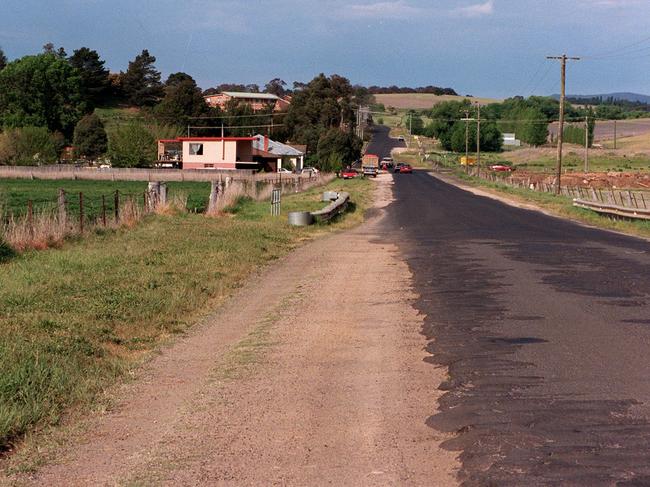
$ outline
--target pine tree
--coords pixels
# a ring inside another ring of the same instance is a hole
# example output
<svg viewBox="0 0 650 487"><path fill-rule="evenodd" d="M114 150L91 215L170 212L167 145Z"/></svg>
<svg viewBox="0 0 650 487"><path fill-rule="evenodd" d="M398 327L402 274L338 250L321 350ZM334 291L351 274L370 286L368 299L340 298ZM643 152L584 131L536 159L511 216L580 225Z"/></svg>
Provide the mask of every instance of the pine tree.
<svg viewBox="0 0 650 487"><path fill-rule="evenodd" d="M105 102L109 94L110 90L109 71L104 67L105 61L101 60L97 52L86 47L83 47L74 51L73 55L69 59L70 64L79 70L82 81L85 96L90 107L98 106Z"/></svg>
<svg viewBox="0 0 650 487"><path fill-rule="evenodd" d="M156 70L154 65L156 58L145 49L130 63L122 81L123 89L130 103L137 106L153 106L163 97L163 86L161 82L161 76L160 72Z"/></svg>
<svg viewBox="0 0 650 487"><path fill-rule="evenodd" d="M7 64L7 58L2 49L1 47L0 50L0 70L2 70Z"/></svg>

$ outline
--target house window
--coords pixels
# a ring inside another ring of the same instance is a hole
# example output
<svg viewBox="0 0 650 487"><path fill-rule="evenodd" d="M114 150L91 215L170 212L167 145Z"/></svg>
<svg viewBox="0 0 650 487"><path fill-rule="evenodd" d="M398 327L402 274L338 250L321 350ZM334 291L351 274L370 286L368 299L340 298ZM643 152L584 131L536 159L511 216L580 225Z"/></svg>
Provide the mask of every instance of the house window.
<svg viewBox="0 0 650 487"><path fill-rule="evenodd" d="M190 143L189 146L189 154L192 155L203 155L203 144L201 143Z"/></svg>

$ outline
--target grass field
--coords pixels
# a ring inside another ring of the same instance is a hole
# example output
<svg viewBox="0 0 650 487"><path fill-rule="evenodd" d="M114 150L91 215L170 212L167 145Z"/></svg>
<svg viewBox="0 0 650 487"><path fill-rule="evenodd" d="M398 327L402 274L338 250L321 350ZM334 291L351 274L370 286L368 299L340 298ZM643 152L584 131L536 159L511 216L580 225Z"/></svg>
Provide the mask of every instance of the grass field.
<svg viewBox="0 0 650 487"><path fill-rule="evenodd" d="M26 213L28 200L32 200L35 212L50 209L56 207L59 188L63 188L66 192L69 211L73 214L78 214L79 206L79 193L83 192L85 213L91 219L99 215L103 195L106 199L107 211L112 212L114 205L114 194L117 189L123 197L132 197L141 200L147 188L147 182L111 181L53 180L0 179L0 214L10 212L17 215ZM207 206L210 190L210 183L198 182L171 182L167 184L169 197L176 195L183 195L187 197L187 207L190 212L203 212Z"/></svg>
<svg viewBox="0 0 650 487"><path fill-rule="evenodd" d="M135 108L96 108L95 112L103 122L107 131L111 130L119 124L127 123L133 121L141 121L145 119L139 109Z"/></svg>
<svg viewBox="0 0 650 487"><path fill-rule="evenodd" d="M376 103L382 104L386 107L390 106L399 109L430 109L435 105L447 101L462 101L468 97L461 96L424 94L415 93L413 94L380 94L374 95ZM496 99L475 97L477 98L467 98L475 102L478 102L484 105L494 103L499 103L503 100Z"/></svg>
<svg viewBox="0 0 650 487"><path fill-rule="evenodd" d="M99 392L120 378L161 343L186 329L224 300L254 269L287 253L299 242L315 234L355 224L363 219L363 212L370 200L372 183L366 180L336 181L323 187L283 197L283 216L276 218L269 216L269 202L240 201L230 217L214 218L196 214L150 216L133 229L93 233L84 239L66 242L62 248L38 252L27 252L0 266L0 385L0 451L29 431L56 423L67 410L85 411L97 398ZM350 213L335 223L304 228L290 227L286 222L286 212L292 209L321 207L320 196L324 188L350 191L356 205Z"/></svg>

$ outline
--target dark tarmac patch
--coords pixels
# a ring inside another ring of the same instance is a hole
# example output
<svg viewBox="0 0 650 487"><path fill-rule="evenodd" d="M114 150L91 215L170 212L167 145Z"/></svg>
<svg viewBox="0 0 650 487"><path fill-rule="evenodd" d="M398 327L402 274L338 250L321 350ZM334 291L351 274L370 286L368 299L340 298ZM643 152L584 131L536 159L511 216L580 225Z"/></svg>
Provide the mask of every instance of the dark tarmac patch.
<svg viewBox="0 0 650 487"><path fill-rule="evenodd" d="M538 322L542 330L552 325L556 335L572 328L564 323L548 323L546 317L510 309L513 292L533 302L537 297L510 282L511 266L500 268L488 258L496 249L508 260L539 270L531 278L558 293L575 296L576 302L601 302L615 310L627 301L632 307L643 307L650 292L650 267L635 260L633 254L622 257L607 252L601 245L618 246L639 253L648 249L646 242L578 226L533 212L515 209L489 199L476 197L424 175L395 182L397 201L388 208L387 235L397 240L412 271L419 298L415 305L426 317L422 332L430 339L427 362L448 368L450 379L439 386L445 393L440 401L440 412L426 421L431 427L456 435L443 446L460 453L462 468L458 476L465 486L574 485L650 485L650 422L630 412L641 404L634 398L587 395L581 381L558 383L544 376L535 360L560 361L563 342L541 336L512 336L500 331ZM616 347L615 337L604 333L582 338L601 341L602 347ZM608 331L611 322L605 317L585 316L586 322ZM553 365L570 372L575 363ZM598 382L607 382L608 377L599 377ZM576 338L567 334L567 343Z"/></svg>

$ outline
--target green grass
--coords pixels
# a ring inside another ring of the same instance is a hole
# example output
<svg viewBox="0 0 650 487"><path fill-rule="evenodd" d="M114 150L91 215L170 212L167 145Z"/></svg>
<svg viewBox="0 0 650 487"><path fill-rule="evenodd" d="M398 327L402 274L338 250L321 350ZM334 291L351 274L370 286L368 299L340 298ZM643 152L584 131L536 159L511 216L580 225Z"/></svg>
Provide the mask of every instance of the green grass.
<svg viewBox="0 0 650 487"><path fill-rule="evenodd" d="M93 233L86 238L65 243L62 248L21 254L0 267L0 450L36 428L57 423L65 411L87 409L107 386L121 378L162 342L185 330L230 295L253 270L285 254L300 241L322 232L352 225L362 220L362 210L369 205L372 183L364 180L339 181L308 192L283 197L283 216L271 218L268 202L241 201L232 216L213 218L195 214L148 217L133 229ZM322 207L319 196L324 189L348 190L357 204L356 210L333 224L302 228L291 227L286 222L286 210Z"/></svg>
<svg viewBox="0 0 650 487"><path fill-rule="evenodd" d="M143 121L145 118L138 108L124 108L114 107L112 108L96 108L95 112L100 118L104 124L107 131L109 131L119 125L133 121Z"/></svg>
<svg viewBox="0 0 650 487"><path fill-rule="evenodd" d="M85 213L89 219L95 218L100 214L102 201L104 195L109 215L114 209L114 194L117 189L124 197L134 197L141 201L147 188L147 182L110 181L55 180L0 179L0 214L10 212L17 215L26 213L28 200L32 200L35 212L56 208L59 188L63 188L66 192L69 212L79 215L79 193L83 192ZM207 206L210 190L210 183L200 182L168 182L168 197L172 199L175 194L181 194L186 195L188 199L187 206L189 211L200 212L204 211Z"/></svg>

